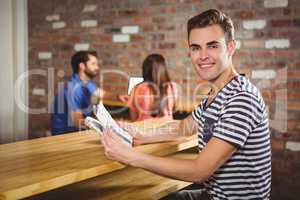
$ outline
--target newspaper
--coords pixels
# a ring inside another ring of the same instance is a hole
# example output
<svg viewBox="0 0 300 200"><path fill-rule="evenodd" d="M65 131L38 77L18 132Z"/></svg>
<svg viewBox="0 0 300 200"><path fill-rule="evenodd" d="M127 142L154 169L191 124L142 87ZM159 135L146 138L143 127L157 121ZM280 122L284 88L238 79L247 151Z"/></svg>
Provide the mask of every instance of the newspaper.
<svg viewBox="0 0 300 200"><path fill-rule="evenodd" d="M95 130L102 135L104 129L111 128L114 133L115 133L125 141L126 143L127 144L131 146L133 145L133 139L131 135L129 134L118 125L105 108L102 102L101 102L95 107L94 111L97 119L95 119L91 117L87 117L85 120L85 124L89 127Z"/></svg>

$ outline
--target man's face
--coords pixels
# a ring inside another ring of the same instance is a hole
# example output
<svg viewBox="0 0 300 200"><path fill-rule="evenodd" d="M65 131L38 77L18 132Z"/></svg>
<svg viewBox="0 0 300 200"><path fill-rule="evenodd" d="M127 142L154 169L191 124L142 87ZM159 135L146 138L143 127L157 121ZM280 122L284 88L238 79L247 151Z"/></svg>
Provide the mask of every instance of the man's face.
<svg viewBox="0 0 300 200"><path fill-rule="evenodd" d="M189 51L192 62L195 68L201 79L209 81L213 81L218 78L220 74L231 65L231 61L235 48L235 41L230 41L226 45L225 35L223 31L219 25L212 25L204 28L200 28L192 29L190 33L189 40Z"/></svg>
<svg viewBox="0 0 300 200"><path fill-rule="evenodd" d="M93 78L99 74L99 68L98 61L96 57L92 55L89 55L89 60L86 62L85 67L84 73L90 78L92 79Z"/></svg>

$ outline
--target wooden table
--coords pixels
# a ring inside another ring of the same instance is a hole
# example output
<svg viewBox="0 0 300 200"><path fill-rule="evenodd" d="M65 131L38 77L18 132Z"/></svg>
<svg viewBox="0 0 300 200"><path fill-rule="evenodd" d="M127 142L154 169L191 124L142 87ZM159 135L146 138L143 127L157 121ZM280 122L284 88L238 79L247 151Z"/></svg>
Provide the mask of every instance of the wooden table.
<svg viewBox="0 0 300 200"><path fill-rule="evenodd" d="M53 200L62 199L83 200L81 199L90 200L110 200L114 199L123 200L144 200L146 199L157 200L171 193L181 189L191 184L192 183L166 178L138 168L127 167L120 170L99 176L77 183L73 184L50 191L27 198L25 200ZM187 159L194 159L198 154L194 151L188 150L189 151L180 152L170 156L173 157Z"/></svg>
<svg viewBox="0 0 300 200"><path fill-rule="evenodd" d="M85 131L81 132L67 134L19 142L8 144L0 145L0 199L16 199L28 197L37 194L67 185L88 179L97 176L109 173L125 167L125 166L117 162L109 160L105 157L102 146L100 142L100 136L93 131ZM136 147L141 151L161 156L171 154L191 147L196 146L196 138L194 137L180 141L153 144ZM155 126L160 123L154 120L150 123L146 123L149 128Z"/></svg>

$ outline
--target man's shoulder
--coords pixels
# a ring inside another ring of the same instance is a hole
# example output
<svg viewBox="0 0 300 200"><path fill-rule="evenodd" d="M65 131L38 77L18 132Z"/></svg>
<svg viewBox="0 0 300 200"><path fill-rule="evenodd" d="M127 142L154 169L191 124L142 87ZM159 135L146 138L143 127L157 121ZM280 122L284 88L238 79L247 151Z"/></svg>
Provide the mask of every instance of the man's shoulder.
<svg viewBox="0 0 300 200"><path fill-rule="evenodd" d="M259 90L247 77L239 75L236 78L231 84L230 88L229 86L231 92L229 96L228 94L228 98L230 99L234 97L241 96L246 96L259 100L262 98Z"/></svg>
<svg viewBox="0 0 300 200"><path fill-rule="evenodd" d="M264 114L266 106L262 96L261 95L259 90L249 79L244 76L239 76L235 78L235 80L231 82L231 84L225 92L227 94L224 94L222 100L220 100L220 107L224 110L233 109L237 110L244 109L251 111L255 110L257 114L258 113Z"/></svg>

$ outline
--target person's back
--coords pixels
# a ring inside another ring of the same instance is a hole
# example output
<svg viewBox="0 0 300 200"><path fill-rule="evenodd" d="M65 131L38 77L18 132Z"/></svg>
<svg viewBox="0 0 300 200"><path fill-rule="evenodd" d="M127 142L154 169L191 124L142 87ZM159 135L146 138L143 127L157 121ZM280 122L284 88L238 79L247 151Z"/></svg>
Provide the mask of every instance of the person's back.
<svg viewBox="0 0 300 200"><path fill-rule="evenodd" d="M92 115L91 98L93 94L97 88L95 84L90 80L86 85L82 82L77 74L73 74L70 80L65 84L63 88L60 88L58 93L55 97L53 107L53 112L51 116L51 125L52 123L51 129L52 135L56 135L71 132L77 131L81 128L76 126L71 117L71 112L75 112L78 111L82 112L84 117Z"/></svg>
<svg viewBox="0 0 300 200"><path fill-rule="evenodd" d="M143 65L143 74L144 82L139 84L134 87L130 95L128 102L128 106L130 110L131 121L138 121L147 119L155 117L163 117L173 119L173 112L175 108L175 104L177 96L176 84L171 82L167 71L164 57L158 54L151 54L144 60Z"/></svg>
<svg viewBox="0 0 300 200"><path fill-rule="evenodd" d="M131 118L133 121L137 121L149 119L155 117L162 117L171 119L173 118L173 114L176 96L176 85L172 83L168 83L166 87L167 87L167 95L160 101L157 100L157 96L155 93L155 87L152 83L142 82L134 87L131 94L130 98L128 102L128 107L130 108Z"/></svg>
<svg viewBox="0 0 300 200"><path fill-rule="evenodd" d="M148 119L153 117L154 113L153 111L154 107L155 100L154 91L150 84L146 83L147 82L142 82L134 87L131 94L128 104L129 109L130 107L131 120L135 121L139 121Z"/></svg>

